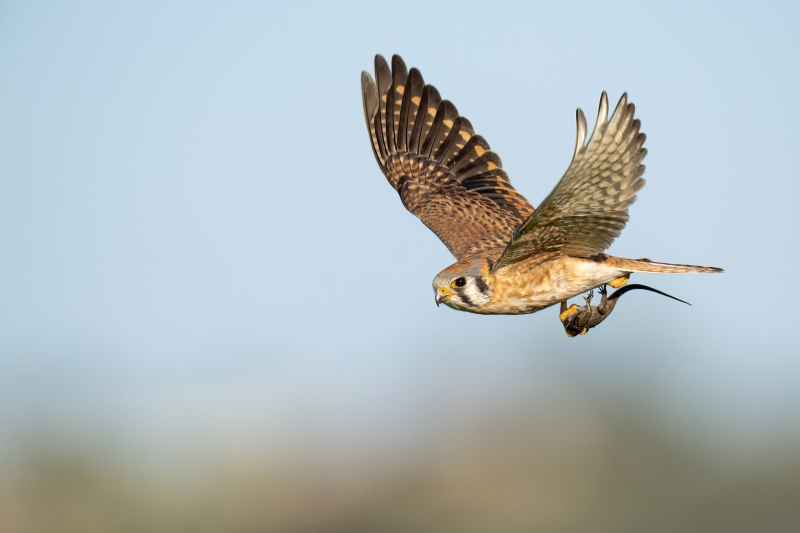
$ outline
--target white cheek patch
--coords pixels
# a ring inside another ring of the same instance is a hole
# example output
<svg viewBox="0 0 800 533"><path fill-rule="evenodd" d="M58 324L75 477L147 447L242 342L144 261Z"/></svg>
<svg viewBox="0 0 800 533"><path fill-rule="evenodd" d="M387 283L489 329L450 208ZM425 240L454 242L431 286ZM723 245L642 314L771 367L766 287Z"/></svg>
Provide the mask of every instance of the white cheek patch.
<svg viewBox="0 0 800 533"><path fill-rule="evenodd" d="M482 306L488 303L490 299L490 295L480 291L474 279L469 279L467 285L463 289L465 295L475 306Z"/></svg>

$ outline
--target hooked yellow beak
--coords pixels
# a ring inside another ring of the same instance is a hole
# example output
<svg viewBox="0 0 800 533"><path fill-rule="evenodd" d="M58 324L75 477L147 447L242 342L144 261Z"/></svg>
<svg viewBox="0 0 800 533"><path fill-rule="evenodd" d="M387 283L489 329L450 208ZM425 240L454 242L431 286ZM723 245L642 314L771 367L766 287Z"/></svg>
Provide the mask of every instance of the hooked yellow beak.
<svg viewBox="0 0 800 533"><path fill-rule="evenodd" d="M447 289L442 287L442 288L437 289L436 294L436 298L435 298L437 306L438 306L445 301L451 296L451 292Z"/></svg>

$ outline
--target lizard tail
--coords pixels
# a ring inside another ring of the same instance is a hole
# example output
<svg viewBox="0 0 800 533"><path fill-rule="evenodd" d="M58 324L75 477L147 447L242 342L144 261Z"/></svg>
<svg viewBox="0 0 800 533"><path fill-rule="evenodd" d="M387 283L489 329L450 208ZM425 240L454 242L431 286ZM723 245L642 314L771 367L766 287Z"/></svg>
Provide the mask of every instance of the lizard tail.
<svg viewBox="0 0 800 533"><path fill-rule="evenodd" d="M645 290L659 294L668 297L672 299L686 304L691 306L690 303L658 290L648 286L640 284L629 284L617 290L609 296L608 295L608 300L611 301L616 300L624 294L632 290L640 289Z"/></svg>

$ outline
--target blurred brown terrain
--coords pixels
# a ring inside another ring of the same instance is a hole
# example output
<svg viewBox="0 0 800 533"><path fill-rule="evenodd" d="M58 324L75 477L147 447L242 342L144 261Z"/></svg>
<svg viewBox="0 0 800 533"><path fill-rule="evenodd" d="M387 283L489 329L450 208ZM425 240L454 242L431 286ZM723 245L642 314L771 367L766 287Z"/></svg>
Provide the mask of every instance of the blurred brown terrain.
<svg viewBox="0 0 800 533"><path fill-rule="evenodd" d="M724 445L698 442L697 436L633 401L588 396L560 405L558 412L538 404L533 397L477 413L453 409L450 417L416 442L390 454L361 454L318 441L315 451L263 449L243 453L211 452L203 441L186 444L205 452L158 461L126 457L123 450L96 444L62 446L57 437L39 440L16 455L0 481L0 531L5 533L38 532L340 532L573 532L712 531L739 532L800 532L800 442L783 440L734 457L725 453Z"/></svg>

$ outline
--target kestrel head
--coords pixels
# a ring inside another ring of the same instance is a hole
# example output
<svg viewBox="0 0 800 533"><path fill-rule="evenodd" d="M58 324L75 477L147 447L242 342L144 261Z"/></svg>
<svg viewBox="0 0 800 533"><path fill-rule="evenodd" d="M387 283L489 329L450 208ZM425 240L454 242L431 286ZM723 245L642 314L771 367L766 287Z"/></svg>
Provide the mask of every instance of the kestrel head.
<svg viewBox="0 0 800 533"><path fill-rule="evenodd" d="M433 279L433 287L437 305L443 303L454 309L475 312L480 312L480 308L490 301L492 292L490 287L483 275L480 262L476 261L464 265L462 261L452 265L441 272Z"/></svg>

